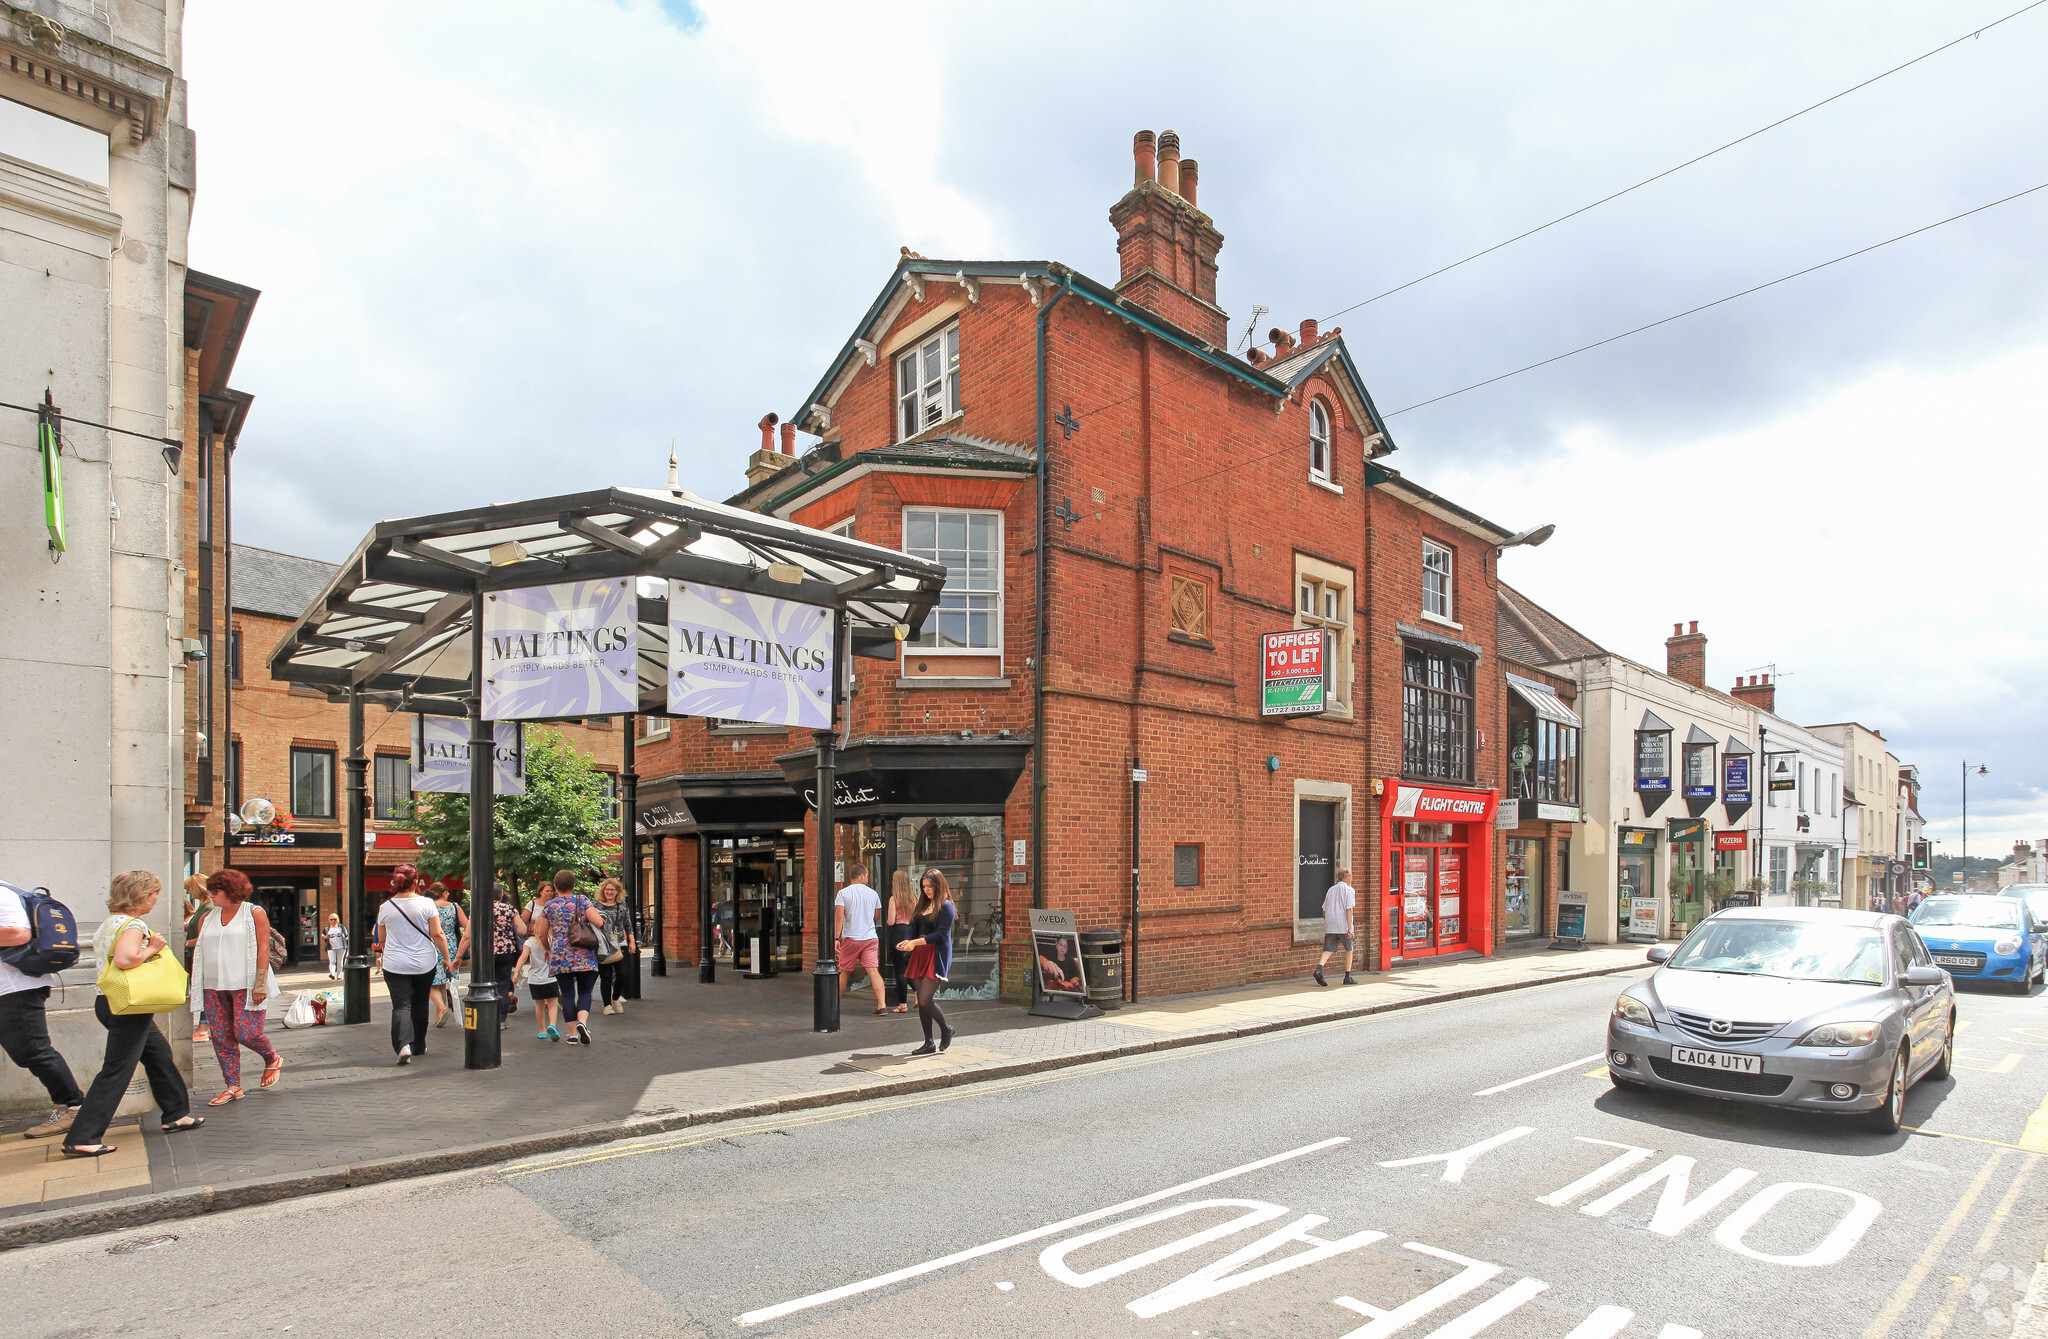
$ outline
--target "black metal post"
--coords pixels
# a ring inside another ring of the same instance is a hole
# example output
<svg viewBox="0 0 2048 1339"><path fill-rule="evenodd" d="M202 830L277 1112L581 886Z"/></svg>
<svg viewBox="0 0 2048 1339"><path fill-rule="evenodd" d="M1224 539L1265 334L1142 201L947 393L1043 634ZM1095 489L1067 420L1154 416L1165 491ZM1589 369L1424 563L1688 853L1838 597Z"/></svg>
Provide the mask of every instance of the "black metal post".
<svg viewBox="0 0 2048 1339"><path fill-rule="evenodd" d="M640 976L637 944L639 933L638 916L640 880L639 844L636 831L637 815L637 793L636 748L637 716L629 713L624 718L621 779L622 801L621 878L625 893L624 900L637 947L626 958L624 998L640 999L639 980Z"/></svg>
<svg viewBox="0 0 2048 1339"><path fill-rule="evenodd" d="M494 940L494 841L495 749L494 725L482 713L485 663L484 608L487 597L479 586L472 598L471 619L472 682L469 700L470 736L470 853L468 877L471 924L471 984L462 1018L465 1031L464 1068L493 1069L500 1067L502 1042L499 1024L502 1002L497 992Z"/></svg>
<svg viewBox="0 0 2048 1339"><path fill-rule="evenodd" d="M654 894L651 921L653 944L651 974L657 977L664 977L668 974L665 947L665 900L666 878L665 872L667 840L657 835L652 841L653 874Z"/></svg>
<svg viewBox="0 0 2048 1339"><path fill-rule="evenodd" d="M1138 999L1138 960L1140 901L1139 887L1141 764L1138 755L1133 755L1131 779L1131 813L1132 829L1131 860L1132 866L1129 944L1128 995L1129 1002L1136 1003Z"/></svg>
<svg viewBox="0 0 2048 1339"><path fill-rule="evenodd" d="M710 839L701 829L696 836L698 855L698 909L700 952L698 968L700 983L710 984L716 981L716 960L712 950L713 913L712 909Z"/></svg>
<svg viewBox="0 0 2048 1339"><path fill-rule="evenodd" d="M344 1022L351 1025L370 1022L370 960L365 872L365 778L368 764L364 752L363 706L359 689L349 690L349 750L345 763L347 777L346 918L348 953L344 968Z"/></svg>
<svg viewBox="0 0 2048 1339"><path fill-rule="evenodd" d="M845 611L832 611L833 684L827 729L814 732L816 751L816 854L817 858L816 959L814 970L814 1032L840 1031L839 971L836 956L834 917L836 837L835 815L837 730L841 691L845 673Z"/></svg>

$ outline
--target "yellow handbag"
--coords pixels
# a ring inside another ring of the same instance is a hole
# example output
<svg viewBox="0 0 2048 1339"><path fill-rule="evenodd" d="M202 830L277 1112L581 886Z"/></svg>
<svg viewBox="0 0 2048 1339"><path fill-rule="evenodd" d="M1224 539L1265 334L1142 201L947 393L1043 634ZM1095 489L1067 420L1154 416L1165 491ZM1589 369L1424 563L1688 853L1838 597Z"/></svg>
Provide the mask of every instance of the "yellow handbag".
<svg viewBox="0 0 2048 1339"><path fill-rule="evenodd" d="M171 1011L187 1000L190 976L166 947L145 962L125 971L115 966L110 953L98 976L97 986L107 1000L109 1011L116 1015L156 1014ZM115 938L127 930L125 924Z"/></svg>

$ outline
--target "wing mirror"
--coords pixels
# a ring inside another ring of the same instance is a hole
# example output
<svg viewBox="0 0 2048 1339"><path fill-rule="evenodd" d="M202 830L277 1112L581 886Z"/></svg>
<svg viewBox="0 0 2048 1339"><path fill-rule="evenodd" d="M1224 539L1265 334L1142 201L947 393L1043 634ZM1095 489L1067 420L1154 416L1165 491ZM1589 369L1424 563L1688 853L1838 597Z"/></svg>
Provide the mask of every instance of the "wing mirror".
<svg viewBox="0 0 2048 1339"><path fill-rule="evenodd" d="M1904 984L1909 987L1929 987L1943 984L1947 975L1940 967L1925 965L1913 965L1908 968L1903 978Z"/></svg>
<svg viewBox="0 0 2048 1339"><path fill-rule="evenodd" d="M1671 947L1659 945L1650 948L1647 952L1646 957L1649 962L1661 964L1667 961L1672 955Z"/></svg>

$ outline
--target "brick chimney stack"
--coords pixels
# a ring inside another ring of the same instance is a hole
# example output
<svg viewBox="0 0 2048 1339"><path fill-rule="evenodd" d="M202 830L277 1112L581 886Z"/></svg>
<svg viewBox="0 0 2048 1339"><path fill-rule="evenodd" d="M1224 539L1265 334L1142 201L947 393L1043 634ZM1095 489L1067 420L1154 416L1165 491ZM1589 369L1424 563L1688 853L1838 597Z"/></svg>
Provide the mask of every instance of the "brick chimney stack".
<svg viewBox="0 0 2048 1339"><path fill-rule="evenodd" d="M1667 639L1667 674L1673 678L1696 687L1706 688L1705 659L1706 637L1698 631L1696 619L1689 626L1674 623L1674 634Z"/></svg>
<svg viewBox="0 0 2048 1339"><path fill-rule="evenodd" d="M759 448L750 455L747 471L748 487L754 486L795 464L794 455L777 452L775 445L779 415L772 412L763 417L757 425L761 435ZM793 424L784 427L784 445L793 448Z"/></svg>
<svg viewBox="0 0 2048 1339"><path fill-rule="evenodd" d="M1228 347L1228 315L1216 305L1217 257L1224 239L1209 217L1195 205L1198 171L1193 161L1183 161L1178 133L1169 130L1157 136L1143 130L1134 137L1134 187L1111 209L1110 220L1117 233L1120 270L1118 293L1217 348Z"/></svg>
<svg viewBox="0 0 2048 1339"><path fill-rule="evenodd" d="M1775 712L1775 686L1768 675L1750 675L1745 683L1739 676L1735 685L1730 691L1733 696L1756 708L1768 712Z"/></svg>

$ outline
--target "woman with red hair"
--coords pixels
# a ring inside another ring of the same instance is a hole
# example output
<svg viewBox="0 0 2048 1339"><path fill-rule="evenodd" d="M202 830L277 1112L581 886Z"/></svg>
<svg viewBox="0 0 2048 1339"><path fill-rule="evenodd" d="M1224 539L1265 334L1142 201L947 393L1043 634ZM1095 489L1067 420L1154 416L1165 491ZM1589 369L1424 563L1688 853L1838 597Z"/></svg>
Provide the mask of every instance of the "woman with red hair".
<svg viewBox="0 0 2048 1339"><path fill-rule="evenodd" d="M266 1061L260 1085L266 1088L277 1083L284 1061L264 1034L265 1003L276 987L269 965L270 924L262 907L248 903L253 890L246 875L236 869L222 869L205 881L212 907L201 918L190 981L196 1010L202 1008L225 1087L208 1105L221 1106L245 1096L240 1083L240 1048L247 1045Z"/></svg>

